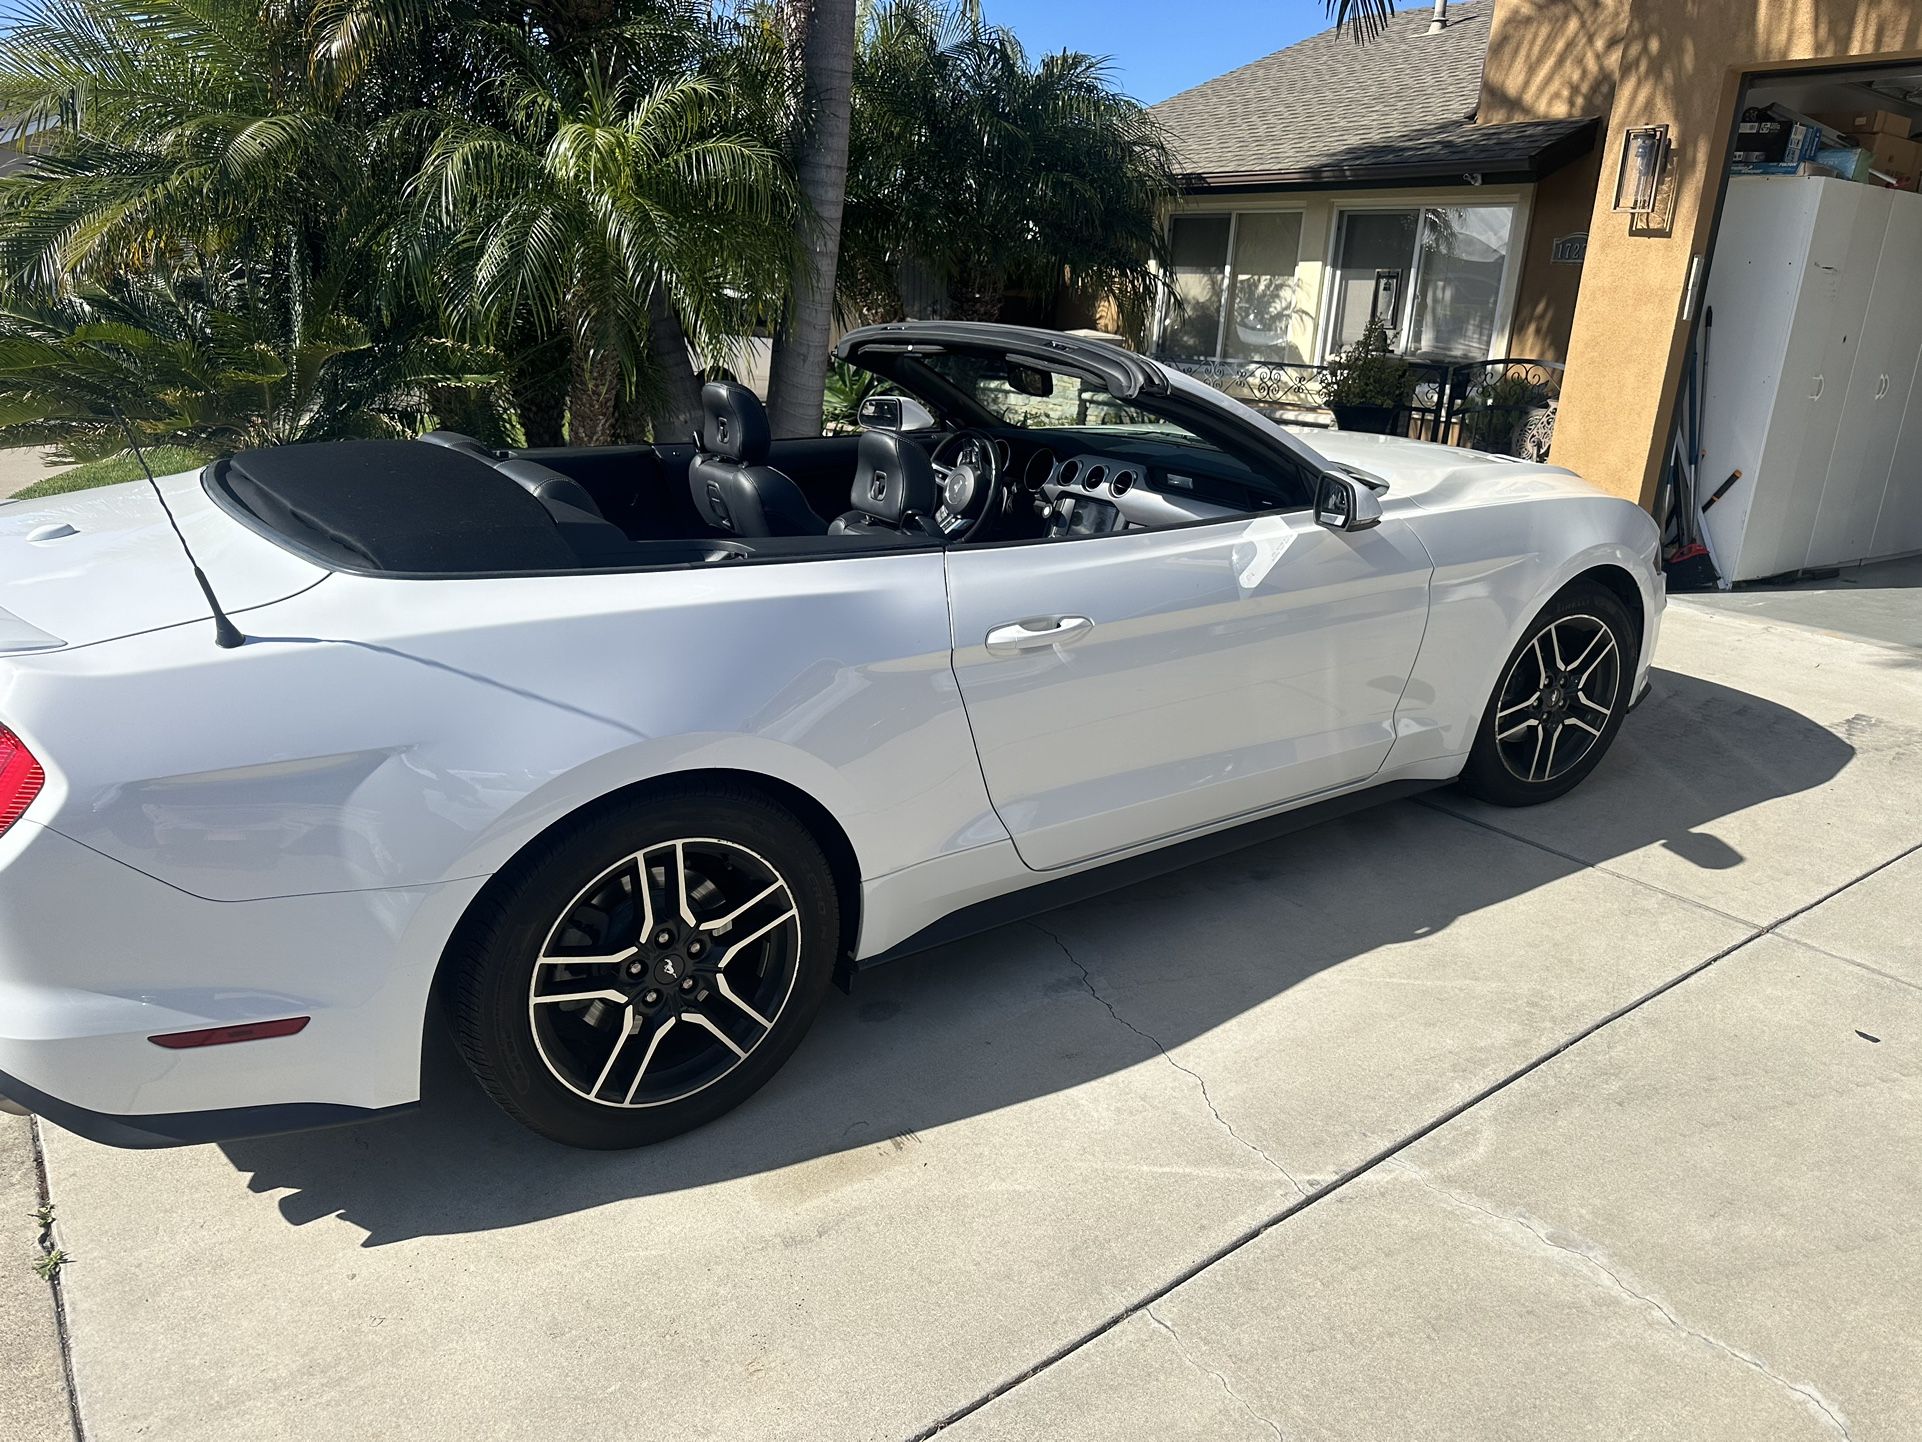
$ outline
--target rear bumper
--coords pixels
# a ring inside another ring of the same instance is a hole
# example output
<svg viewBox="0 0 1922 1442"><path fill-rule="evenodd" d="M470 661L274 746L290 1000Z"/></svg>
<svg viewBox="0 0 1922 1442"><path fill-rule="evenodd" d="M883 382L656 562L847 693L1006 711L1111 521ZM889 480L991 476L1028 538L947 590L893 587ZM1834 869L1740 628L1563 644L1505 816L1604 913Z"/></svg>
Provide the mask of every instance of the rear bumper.
<svg viewBox="0 0 1922 1442"><path fill-rule="evenodd" d="M0 1071L0 1095L22 1110L89 1140L116 1147L146 1149L215 1142L352 1124L411 1111L418 1103L405 1103L379 1109L320 1103L289 1103L188 1112L116 1116L69 1104Z"/></svg>
<svg viewBox="0 0 1922 1442"><path fill-rule="evenodd" d="M127 1147L183 1144L359 1121L418 1101L420 1045L429 991L447 937L481 881L222 903L195 897L24 820L0 838L0 1094L59 1125L96 1141ZM151 1035L291 1017L312 1017L298 1035L179 1050L156 1046Z"/></svg>

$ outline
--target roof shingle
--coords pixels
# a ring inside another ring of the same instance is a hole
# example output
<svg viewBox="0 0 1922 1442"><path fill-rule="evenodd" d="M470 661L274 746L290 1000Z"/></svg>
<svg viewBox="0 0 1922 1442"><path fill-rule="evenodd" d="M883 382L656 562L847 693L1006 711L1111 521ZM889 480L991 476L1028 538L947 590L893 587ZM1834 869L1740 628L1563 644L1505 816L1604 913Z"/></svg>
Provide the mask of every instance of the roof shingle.
<svg viewBox="0 0 1922 1442"><path fill-rule="evenodd" d="M1168 99L1153 109L1169 131L1178 165L1195 185L1271 181L1323 182L1417 174L1440 168L1497 172L1531 169L1539 156L1589 128L1590 121L1554 121L1475 127L1493 0L1463 0L1450 6L1446 28L1430 35L1431 12L1426 8L1398 13L1380 37L1361 43L1349 32L1327 31Z"/></svg>

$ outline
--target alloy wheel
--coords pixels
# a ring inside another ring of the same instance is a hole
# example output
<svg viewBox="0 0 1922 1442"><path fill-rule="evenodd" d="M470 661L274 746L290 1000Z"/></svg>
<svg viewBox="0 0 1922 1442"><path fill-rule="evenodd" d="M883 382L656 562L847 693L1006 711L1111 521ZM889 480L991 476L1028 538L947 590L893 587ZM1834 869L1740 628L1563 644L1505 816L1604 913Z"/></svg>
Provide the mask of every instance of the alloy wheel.
<svg viewBox="0 0 1922 1442"><path fill-rule="evenodd" d="M1557 618L1541 629L1518 656L1502 686L1494 719L1496 748L1508 773L1522 782L1539 784L1554 780L1581 763L1602 740L1622 689L1621 651L1608 624L1593 615L1577 614Z"/></svg>
<svg viewBox="0 0 1922 1442"><path fill-rule="evenodd" d="M709 837L689 837L659 842L627 857L586 885L557 917L534 965L528 996L529 1019L538 1054L555 1077L573 1093L602 1105L623 1108L654 1107L681 1100L732 1073L772 1033L795 988L801 952L800 912L787 882L769 861L738 843Z"/></svg>

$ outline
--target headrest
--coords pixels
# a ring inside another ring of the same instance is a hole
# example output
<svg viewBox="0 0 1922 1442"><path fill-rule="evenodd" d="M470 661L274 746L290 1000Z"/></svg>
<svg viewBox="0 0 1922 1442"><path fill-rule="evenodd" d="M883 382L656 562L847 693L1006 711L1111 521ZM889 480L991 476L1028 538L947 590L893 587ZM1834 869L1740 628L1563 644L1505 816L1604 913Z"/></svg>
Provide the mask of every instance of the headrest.
<svg viewBox="0 0 1922 1442"><path fill-rule="evenodd" d="M858 440L855 478L851 493L851 504L858 511L895 527L910 513L923 520L931 518L937 503L937 484L933 465L928 453L898 433L880 431L864 431Z"/></svg>
<svg viewBox="0 0 1922 1442"><path fill-rule="evenodd" d="M767 461L770 442L770 429L766 410L757 395L746 387L734 382L714 381L702 386L702 403L704 414L701 448L704 452L744 465L761 465Z"/></svg>
<svg viewBox="0 0 1922 1442"><path fill-rule="evenodd" d="M520 458L511 458L496 464L495 468L544 502L558 503L599 517L600 511L590 494L574 479L540 464Z"/></svg>

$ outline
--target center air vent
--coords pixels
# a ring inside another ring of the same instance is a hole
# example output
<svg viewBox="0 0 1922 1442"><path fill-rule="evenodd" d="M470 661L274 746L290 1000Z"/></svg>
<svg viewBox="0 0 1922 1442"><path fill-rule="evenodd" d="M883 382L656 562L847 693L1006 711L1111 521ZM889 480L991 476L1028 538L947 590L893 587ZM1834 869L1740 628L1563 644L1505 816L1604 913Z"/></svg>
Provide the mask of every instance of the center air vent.
<svg viewBox="0 0 1922 1442"><path fill-rule="evenodd" d="M1086 489L1093 490L1097 488L1106 477L1106 467L1098 464L1090 467L1086 473L1083 483Z"/></svg>
<svg viewBox="0 0 1922 1442"><path fill-rule="evenodd" d="M1136 473L1126 469L1116 472L1111 484L1111 490L1116 496L1124 494L1133 487L1137 479Z"/></svg>

